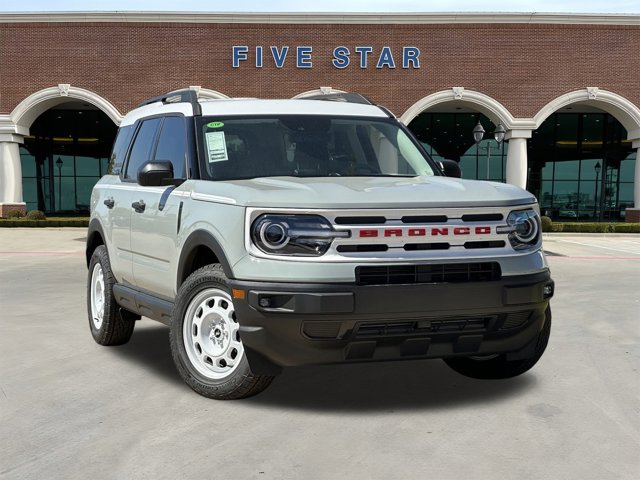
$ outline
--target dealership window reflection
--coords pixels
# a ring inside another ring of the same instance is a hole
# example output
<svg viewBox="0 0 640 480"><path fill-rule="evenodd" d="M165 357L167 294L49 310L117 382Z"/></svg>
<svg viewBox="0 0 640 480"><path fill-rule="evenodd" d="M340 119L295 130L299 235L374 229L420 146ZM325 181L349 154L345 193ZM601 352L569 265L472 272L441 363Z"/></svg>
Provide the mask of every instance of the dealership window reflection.
<svg viewBox="0 0 640 480"><path fill-rule="evenodd" d="M624 220L627 208L633 207L633 177L636 155L630 141L626 140L626 129L612 116L602 112L570 113L561 112L551 116L535 131L528 145L529 173L528 189L538 197L542 213L556 220L567 221L617 221Z"/></svg>
<svg viewBox="0 0 640 480"><path fill-rule="evenodd" d="M462 173L462 178L487 180L505 182L506 157L508 150L507 142L497 143L489 134L477 143L472 135L473 128L480 122L487 132L494 132L498 126L482 114L477 112L439 113L424 112L416 117L409 125L409 129L413 132L431 156L436 160L445 158L459 162Z"/></svg>
<svg viewBox="0 0 640 480"><path fill-rule="evenodd" d="M23 197L28 210L38 209L46 213L79 214L88 214L91 190L100 177L106 173L107 162L117 126L102 112L80 104L78 109L73 108L76 104L69 104L64 108L47 110L30 126L30 134L20 148L20 153L23 176Z"/></svg>

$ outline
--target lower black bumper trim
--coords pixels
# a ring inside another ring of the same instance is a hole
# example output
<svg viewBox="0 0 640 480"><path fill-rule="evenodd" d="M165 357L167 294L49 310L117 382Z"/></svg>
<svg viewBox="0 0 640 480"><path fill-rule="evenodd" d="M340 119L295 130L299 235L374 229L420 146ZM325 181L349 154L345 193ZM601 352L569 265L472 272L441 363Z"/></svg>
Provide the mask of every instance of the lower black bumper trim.
<svg viewBox="0 0 640 480"><path fill-rule="evenodd" d="M503 278L499 281L446 284L359 286L351 284L298 284L249 282L230 280L231 288L244 290L247 294L244 299L234 301L242 339L248 351L277 366L284 366L414 358L433 358L460 355L482 355L514 352L524 348L544 325L544 312L548 305L549 292L553 293L553 283L547 271L531 275ZM253 369L252 355L247 356Z"/></svg>

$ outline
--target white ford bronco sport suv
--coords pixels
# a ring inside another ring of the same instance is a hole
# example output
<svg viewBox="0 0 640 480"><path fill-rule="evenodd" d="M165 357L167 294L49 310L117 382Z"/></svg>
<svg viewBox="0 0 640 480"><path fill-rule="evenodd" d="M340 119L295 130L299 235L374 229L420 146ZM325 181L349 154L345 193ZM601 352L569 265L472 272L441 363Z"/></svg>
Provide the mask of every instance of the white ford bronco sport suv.
<svg viewBox="0 0 640 480"><path fill-rule="evenodd" d="M172 356L183 380L197 393L216 399L242 398L261 392L285 366L428 358L441 358L458 373L477 378L508 378L527 372L539 359L547 346L551 324L549 300L555 290L542 249L538 204L529 192L507 184L459 179L460 171L455 162L434 162L407 129L385 109L356 94L336 94L296 100L200 100L194 90L182 90L148 100L124 117L114 145L109 172L93 188L86 254L88 270L88 318L92 336L101 346L127 343L141 315L169 325Z"/></svg>

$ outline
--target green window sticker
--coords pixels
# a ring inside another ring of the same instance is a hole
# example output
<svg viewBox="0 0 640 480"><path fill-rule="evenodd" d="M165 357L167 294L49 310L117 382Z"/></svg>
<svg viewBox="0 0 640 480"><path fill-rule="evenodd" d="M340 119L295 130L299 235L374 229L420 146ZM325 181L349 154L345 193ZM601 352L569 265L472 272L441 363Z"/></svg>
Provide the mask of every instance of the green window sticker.
<svg viewBox="0 0 640 480"><path fill-rule="evenodd" d="M211 122L207 124L208 129L209 128L220 128L224 126L224 123L222 122Z"/></svg>

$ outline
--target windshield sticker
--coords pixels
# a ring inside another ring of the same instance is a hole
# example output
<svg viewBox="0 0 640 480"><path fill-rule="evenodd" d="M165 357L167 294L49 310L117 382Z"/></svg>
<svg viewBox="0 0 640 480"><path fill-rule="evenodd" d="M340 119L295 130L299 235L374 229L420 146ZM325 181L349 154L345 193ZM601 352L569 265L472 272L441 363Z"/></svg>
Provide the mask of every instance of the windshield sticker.
<svg viewBox="0 0 640 480"><path fill-rule="evenodd" d="M224 123L222 122L211 122L207 124L208 129L209 128L220 128L224 126Z"/></svg>
<svg viewBox="0 0 640 480"><path fill-rule="evenodd" d="M222 161L227 161L228 157L224 132L208 132L205 134L209 164Z"/></svg>

